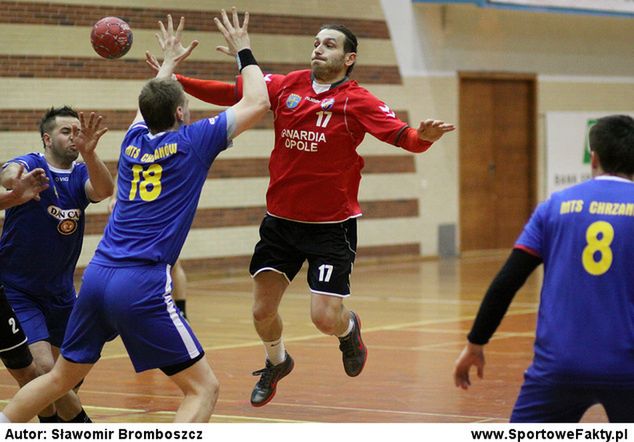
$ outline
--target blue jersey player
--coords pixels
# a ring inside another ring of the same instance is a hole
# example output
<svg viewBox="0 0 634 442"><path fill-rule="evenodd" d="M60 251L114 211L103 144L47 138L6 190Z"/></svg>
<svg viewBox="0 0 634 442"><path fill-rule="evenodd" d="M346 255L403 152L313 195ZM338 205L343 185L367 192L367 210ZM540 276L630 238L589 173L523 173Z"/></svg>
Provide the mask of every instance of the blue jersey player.
<svg viewBox="0 0 634 442"><path fill-rule="evenodd" d="M484 359L483 348L495 331L517 291L540 262L544 264L544 277L538 315L533 362L525 373L525 380L511 416L511 422L553 423L558 422L578 422L589 407L601 403L610 422L634 422L634 249L631 244L634 232L634 120L627 115L601 117L591 129L589 135L593 179L553 194L549 199L538 206L519 238L509 258L488 289L468 338L468 343L457 360L454 375L456 386L467 389L470 384L469 370L472 365L477 367L479 378L483 375Z"/></svg>
<svg viewBox="0 0 634 442"><path fill-rule="evenodd" d="M192 51L197 41L184 49L180 42L184 19L175 31L169 15L167 30L161 22L159 41L164 53L164 62L155 79L146 83L139 96L139 111L123 140L119 161L117 203L93 259L85 271L81 292L70 319L59 359L52 371L22 388L0 416L0 421L5 417L14 422L23 422L33 416L42 405L64 393L87 374L99 357L104 343L116 335L120 335L136 371L159 368L182 390L184 398L175 416L175 421L208 422L218 396L218 383L205 357L201 345L188 324L178 313L171 296L170 268L178 257L192 222L203 185L214 158L228 146L233 138L259 120L269 108L268 96L262 73L251 53L247 29L247 15L241 27L234 8L232 25L226 13L222 10L222 23L215 19L231 50L238 54L246 87L244 99L216 117L202 120L189 125L189 112L187 99L179 82L170 78L176 65Z"/></svg>
<svg viewBox="0 0 634 442"><path fill-rule="evenodd" d="M106 132L105 128L99 129L101 118L92 114L88 122L72 108L65 106L48 110L39 124L45 153L32 153L15 158L6 163L0 175L1 184L8 189L12 187L20 170L44 170L51 186L39 194L39 198L28 201L7 210L0 242L0 281L5 287L6 296L22 326L27 337L30 350L40 374L50 371L63 340L66 325L76 297L73 281L74 270L82 248L85 210L90 202L97 202L111 195L114 184L110 173L95 151L98 140ZM57 401L55 407L42 410L39 418L43 421L57 421L57 414L62 421L81 422L89 421L77 397L73 392ZM34 376L16 378L20 386L31 380ZM84 162L75 162L80 153ZM44 251L37 254L34 250Z"/></svg>
<svg viewBox="0 0 634 442"><path fill-rule="evenodd" d="M4 288L0 285L0 359L14 378L23 384L36 377L39 373L28 346L26 336L20 323L9 303L4 292ZM27 202L35 198L39 198L39 193L49 187L45 169L38 168L24 174L24 168L20 166L12 189L8 191L0 191L0 210L7 209Z"/></svg>

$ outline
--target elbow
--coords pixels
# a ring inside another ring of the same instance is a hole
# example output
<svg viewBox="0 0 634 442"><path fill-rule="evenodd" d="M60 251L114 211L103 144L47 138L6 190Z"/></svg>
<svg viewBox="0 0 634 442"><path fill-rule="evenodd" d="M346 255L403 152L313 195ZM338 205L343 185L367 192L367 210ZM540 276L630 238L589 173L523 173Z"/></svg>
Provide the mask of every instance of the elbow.
<svg viewBox="0 0 634 442"><path fill-rule="evenodd" d="M110 197L114 194L114 184L113 182L98 188L94 188L92 193L91 198L94 202L98 202Z"/></svg>
<svg viewBox="0 0 634 442"><path fill-rule="evenodd" d="M257 110L257 112L259 116L263 116L270 108L270 103L267 95L266 97L260 98L254 105L254 106Z"/></svg>
<svg viewBox="0 0 634 442"><path fill-rule="evenodd" d="M114 182L111 182L102 192L100 196L102 197L101 200L111 197L114 193Z"/></svg>
<svg viewBox="0 0 634 442"><path fill-rule="evenodd" d="M263 113L266 113L270 108L270 103L269 99L268 94L262 97L259 97L259 99L257 102L257 106L259 111Z"/></svg>

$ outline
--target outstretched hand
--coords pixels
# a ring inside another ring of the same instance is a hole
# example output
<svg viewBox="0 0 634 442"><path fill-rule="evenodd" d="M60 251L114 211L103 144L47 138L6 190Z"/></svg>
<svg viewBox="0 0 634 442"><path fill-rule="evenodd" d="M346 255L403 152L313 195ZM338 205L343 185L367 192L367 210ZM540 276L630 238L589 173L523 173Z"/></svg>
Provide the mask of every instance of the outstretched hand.
<svg viewBox="0 0 634 442"><path fill-rule="evenodd" d="M243 49L250 49L250 40L247 32L249 20L249 13L245 12L242 26L240 25L237 11L234 6L232 9L232 19L233 23L230 22L226 12L224 9L221 10L222 22L218 18L214 18L214 22L225 39L227 43L227 46L217 46L216 50L230 56L235 57L238 52Z"/></svg>
<svg viewBox="0 0 634 442"><path fill-rule="evenodd" d="M455 130L455 125L439 120L428 119L421 122L418 129L418 134L419 138L425 141L434 142L441 138L445 133Z"/></svg>
<svg viewBox="0 0 634 442"><path fill-rule="evenodd" d="M469 373L471 367L474 366L477 368L477 375L481 380L483 377L485 361L484 356L483 346L474 344L468 343L464 348L455 363L454 374L453 373L455 386L467 390L471 384Z"/></svg>
<svg viewBox="0 0 634 442"><path fill-rule="evenodd" d="M170 14L167 17L167 29L161 20L159 21L160 33L155 34L163 53L164 60L162 64L169 63L171 70L188 57L199 44L198 40L194 40L185 48L181 42L185 21L184 17L181 17L178 26L175 31L172 18ZM146 62L157 72L161 69L157 59L148 51L146 51Z"/></svg>
<svg viewBox="0 0 634 442"><path fill-rule="evenodd" d="M43 168L37 168L28 173L24 174L24 166L20 164L16 176L13 181L13 187L12 191L18 205L33 199L40 201L40 193L49 187L49 180Z"/></svg>
<svg viewBox="0 0 634 442"><path fill-rule="evenodd" d="M108 131L107 127L100 128L103 117L100 115L95 118L95 113L91 112L88 123L86 123L83 112L79 112L81 129L74 124L72 126L72 136L75 146L82 156L89 155L94 152L101 136Z"/></svg>

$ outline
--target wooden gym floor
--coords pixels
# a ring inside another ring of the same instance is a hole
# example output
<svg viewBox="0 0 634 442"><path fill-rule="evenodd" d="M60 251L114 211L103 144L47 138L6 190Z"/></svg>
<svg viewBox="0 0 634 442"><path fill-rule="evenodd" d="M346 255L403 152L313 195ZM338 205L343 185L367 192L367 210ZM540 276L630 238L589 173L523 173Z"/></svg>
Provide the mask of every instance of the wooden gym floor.
<svg viewBox="0 0 634 442"><path fill-rule="evenodd" d="M226 278L189 275L188 296L188 316L221 383L220 398L211 422L323 422L438 423L507 422L522 381L523 372L531 360L535 318L541 280L541 268L532 276L516 297L502 325L486 349L485 380L474 378L472 388L465 392L454 387L452 377L453 364L465 342L465 338L486 288L506 257L506 253L433 261L415 261L357 265L352 278L353 294L345 304L360 314L364 341L369 349L369 357L363 373L358 378L348 378L343 371L336 338L320 335L310 321L308 292L303 272L291 284L282 303L281 313L285 323L285 344L296 363L294 371L279 384L276 397L264 408L252 408L248 400L256 379L250 372L263 367L264 351L251 324L251 281L248 275ZM97 363L81 388L80 395L86 410L95 422L170 422L180 401L180 392L157 369L136 375L119 339L106 346L102 359ZM0 404L5 405L18 388L5 369L0 371ZM582 422L607 422L603 409L597 406L586 413Z"/></svg>

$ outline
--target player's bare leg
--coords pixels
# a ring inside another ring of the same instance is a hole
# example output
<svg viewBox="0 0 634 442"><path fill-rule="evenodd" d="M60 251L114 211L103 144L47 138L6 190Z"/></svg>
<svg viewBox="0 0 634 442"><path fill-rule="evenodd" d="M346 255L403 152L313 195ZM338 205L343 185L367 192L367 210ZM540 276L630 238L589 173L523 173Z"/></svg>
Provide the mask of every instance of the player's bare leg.
<svg viewBox="0 0 634 442"><path fill-rule="evenodd" d="M174 418L174 422L193 422L204 423L208 422L212 414L219 395L219 383L206 358L203 357L193 365L182 371L169 377L183 391L184 397L178 409Z"/></svg>
<svg viewBox="0 0 634 442"><path fill-rule="evenodd" d="M256 331L264 343L266 354L265 367L252 373L261 378L256 384L251 396L251 404L257 407L265 405L274 397L278 381L290 373L294 365L294 361L286 351L282 339L283 323L278 311L282 297L289 283L285 276L273 271L264 271L254 276L254 290L253 319Z"/></svg>
<svg viewBox="0 0 634 442"><path fill-rule="evenodd" d="M34 379L46 373L39 368L33 360L30 365L24 368L16 369L7 369L8 371L17 382L20 387L22 387ZM47 406L38 413L38 414L41 421L45 420L49 422L51 418L55 417L54 421L57 421L57 415L55 407L52 403Z"/></svg>
<svg viewBox="0 0 634 442"><path fill-rule="evenodd" d="M358 376L363 369L367 358L367 349L362 340L361 335L361 323L357 314L347 309L343 304L343 298L335 296L313 294L311 301L311 318L316 327L324 334L338 336L340 343L339 347L342 352L342 359L345 371L351 377Z"/></svg>
<svg viewBox="0 0 634 442"><path fill-rule="evenodd" d="M278 311L281 300L284 293L289 284L286 278L282 274L272 271L265 271L258 274L254 277L254 289L253 320L256 331L260 337L264 342L276 340L281 337L283 328L283 323Z"/></svg>
<svg viewBox="0 0 634 442"><path fill-rule="evenodd" d="M52 346L46 341L38 341L28 346L33 356L34 361L39 369L42 373L47 373L51 371L56 363L55 358L59 353L59 349ZM74 391L70 390L67 394L55 401L53 412L57 411L59 418L64 421L71 421L84 413L81 403L78 396ZM47 417L50 414L40 414ZM77 382L78 384L81 380L80 378Z"/></svg>
<svg viewBox="0 0 634 442"><path fill-rule="evenodd" d="M93 364L77 364L60 357L51 371L43 375L38 377L23 387L18 392L5 408L2 413L12 422L18 423L23 422L27 422L48 405L56 401L63 396L71 391L71 389L85 377L92 368Z"/></svg>

